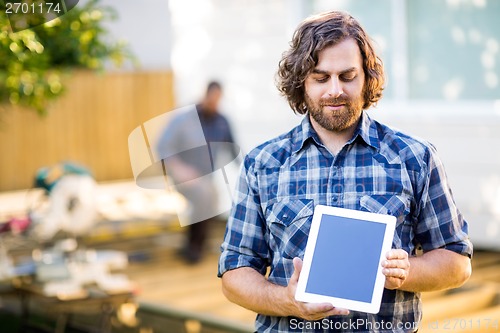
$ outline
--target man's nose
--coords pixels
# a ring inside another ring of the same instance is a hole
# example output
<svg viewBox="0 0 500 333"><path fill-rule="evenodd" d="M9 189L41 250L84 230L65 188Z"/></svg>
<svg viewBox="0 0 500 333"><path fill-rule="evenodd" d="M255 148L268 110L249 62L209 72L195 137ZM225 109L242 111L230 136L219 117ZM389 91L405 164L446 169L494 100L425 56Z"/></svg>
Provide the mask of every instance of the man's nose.
<svg viewBox="0 0 500 333"><path fill-rule="evenodd" d="M328 88L328 96L336 98L343 94L343 91L342 84L338 77L332 77Z"/></svg>

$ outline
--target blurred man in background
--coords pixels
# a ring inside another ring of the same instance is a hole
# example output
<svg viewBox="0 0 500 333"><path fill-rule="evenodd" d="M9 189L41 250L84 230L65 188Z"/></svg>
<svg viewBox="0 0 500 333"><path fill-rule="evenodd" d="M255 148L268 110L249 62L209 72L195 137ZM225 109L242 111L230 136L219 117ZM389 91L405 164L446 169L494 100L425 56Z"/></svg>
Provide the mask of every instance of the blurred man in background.
<svg viewBox="0 0 500 333"><path fill-rule="evenodd" d="M231 158L236 158L239 152L235 148L233 135L228 120L219 111L219 105L222 95L222 85L216 81L212 81L208 85L204 96L200 103L195 106L195 110L177 114L170 120L161 137L157 148L161 156L170 156L164 160L167 174L177 190L187 199L189 206L186 244L179 253L188 263L197 263L202 257L209 230L209 222L214 216L210 214L218 204L217 197L217 189L210 174L216 169L218 164L217 160L221 154L227 153L231 154ZM196 133L201 124L202 133ZM224 152L225 148L230 148L229 152ZM232 143L225 146L220 143ZM193 147L186 151L185 147Z"/></svg>

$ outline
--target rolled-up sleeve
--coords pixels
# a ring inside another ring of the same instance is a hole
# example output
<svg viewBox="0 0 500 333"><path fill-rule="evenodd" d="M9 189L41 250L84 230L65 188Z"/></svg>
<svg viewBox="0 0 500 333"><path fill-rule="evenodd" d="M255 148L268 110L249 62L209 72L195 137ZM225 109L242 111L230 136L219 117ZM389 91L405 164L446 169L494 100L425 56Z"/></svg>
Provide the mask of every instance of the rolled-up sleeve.
<svg viewBox="0 0 500 333"><path fill-rule="evenodd" d="M269 261L270 254L266 238L267 230L265 220L262 213L258 192L257 178L253 170L255 164L253 159L247 156L245 159L240 172L240 176L237 182L233 199L233 203L226 229L224 240L221 246L221 255L219 260L218 275L220 277L227 271L242 267L251 267L263 274L265 274Z"/></svg>
<svg viewBox="0 0 500 333"><path fill-rule="evenodd" d="M417 240L422 246L424 253L439 248L443 248L472 258L473 248L468 236L468 225L455 203L452 194L443 165L436 152L435 147L431 146L426 152L425 161L425 165L420 175L419 186L421 190L419 197L417 221L415 231Z"/></svg>

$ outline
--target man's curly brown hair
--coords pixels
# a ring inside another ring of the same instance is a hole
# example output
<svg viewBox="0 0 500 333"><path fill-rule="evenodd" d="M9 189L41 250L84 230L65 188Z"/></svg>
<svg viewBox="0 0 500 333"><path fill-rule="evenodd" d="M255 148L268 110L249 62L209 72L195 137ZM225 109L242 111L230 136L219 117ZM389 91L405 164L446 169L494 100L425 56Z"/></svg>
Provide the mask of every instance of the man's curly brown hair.
<svg viewBox="0 0 500 333"><path fill-rule="evenodd" d="M339 43L347 38L353 38L358 44L362 57L365 77L363 109L367 109L381 98L384 87L384 72L382 60L376 54L371 40L357 20L347 13L339 11L332 11L310 17L302 22L295 32L288 51L283 54L276 77L278 89L287 99L292 109L299 114L303 114L307 112L304 83L307 77L317 64L319 53L325 48Z"/></svg>

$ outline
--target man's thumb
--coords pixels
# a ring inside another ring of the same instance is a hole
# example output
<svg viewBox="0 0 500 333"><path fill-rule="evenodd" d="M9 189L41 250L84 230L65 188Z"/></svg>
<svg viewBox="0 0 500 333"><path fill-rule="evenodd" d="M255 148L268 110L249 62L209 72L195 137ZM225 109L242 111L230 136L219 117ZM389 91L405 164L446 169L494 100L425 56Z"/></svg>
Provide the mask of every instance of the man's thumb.
<svg viewBox="0 0 500 333"><path fill-rule="evenodd" d="M301 259L297 257L296 256L293 260L294 272L291 278L291 280L298 281L299 276L301 272L302 266L303 263Z"/></svg>

